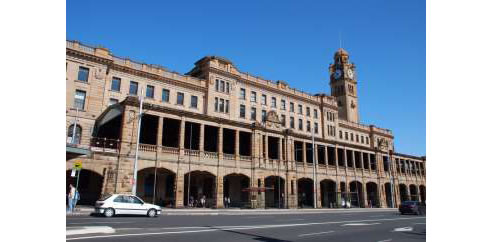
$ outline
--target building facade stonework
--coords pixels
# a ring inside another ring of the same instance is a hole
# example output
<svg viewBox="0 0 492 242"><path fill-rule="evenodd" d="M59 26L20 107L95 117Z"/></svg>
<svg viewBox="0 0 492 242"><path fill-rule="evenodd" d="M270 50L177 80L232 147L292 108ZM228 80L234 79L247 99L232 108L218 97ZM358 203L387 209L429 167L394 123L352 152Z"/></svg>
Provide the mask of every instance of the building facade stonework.
<svg viewBox="0 0 492 242"><path fill-rule="evenodd" d="M341 48L334 54L334 63L329 66L331 93L311 95L292 88L284 81L274 82L242 72L229 60L216 56L207 56L197 61L193 69L183 75L160 66L140 63L113 55L108 49L90 47L75 41L66 41L66 100L67 160L66 164L67 184L76 182L70 174L75 162L80 161L83 165L79 180L81 203L91 204L105 193L131 193L137 144L139 113L139 95L143 95L137 174L137 195L149 202L168 207L199 206L224 208L224 197L230 198L230 206L259 208L268 207L292 208L305 207L340 207L350 203L352 207L395 207L405 200L425 201L426 175L426 158L394 152L394 136L390 130L360 123L355 65L350 62L348 53ZM203 197L207 198L205 205L195 202Z"/></svg>

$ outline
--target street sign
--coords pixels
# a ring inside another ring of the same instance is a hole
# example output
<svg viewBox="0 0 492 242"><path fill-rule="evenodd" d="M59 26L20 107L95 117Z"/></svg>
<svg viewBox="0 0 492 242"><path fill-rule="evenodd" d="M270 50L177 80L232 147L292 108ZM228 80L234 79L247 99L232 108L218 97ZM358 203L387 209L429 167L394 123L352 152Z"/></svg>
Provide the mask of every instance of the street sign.
<svg viewBox="0 0 492 242"><path fill-rule="evenodd" d="M71 177L75 177L76 175L76 170L74 167L71 172Z"/></svg>
<svg viewBox="0 0 492 242"><path fill-rule="evenodd" d="M74 168L78 170L81 170L82 168L82 162L79 161L74 163Z"/></svg>

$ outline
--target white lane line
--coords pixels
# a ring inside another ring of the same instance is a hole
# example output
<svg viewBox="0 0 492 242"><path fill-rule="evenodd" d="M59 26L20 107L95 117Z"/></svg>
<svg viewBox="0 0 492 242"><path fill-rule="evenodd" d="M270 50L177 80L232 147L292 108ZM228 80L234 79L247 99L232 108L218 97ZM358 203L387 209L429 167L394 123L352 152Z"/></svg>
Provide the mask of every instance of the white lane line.
<svg viewBox="0 0 492 242"><path fill-rule="evenodd" d="M306 220L304 219L280 219L278 220L275 221L293 221Z"/></svg>
<svg viewBox="0 0 492 242"><path fill-rule="evenodd" d="M313 233L306 234L302 234L298 235L298 237L302 237L307 236L317 235L331 233L336 232L334 231L329 231L325 232Z"/></svg>
<svg viewBox="0 0 492 242"><path fill-rule="evenodd" d="M366 226L373 225L382 224L380 223L350 223L341 225L342 226Z"/></svg>
<svg viewBox="0 0 492 242"><path fill-rule="evenodd" d="M425 223L413 223L416 224L427 224Z"/></svg>
<svg viewBox="0 0 492 242"><path fill-rule="evenodd" d="M226 226L218 227L210 229L203 230L181 231L162 232L146 233L122 234L106 235L68 238L65 240L69 240L92 239L97 238L120 237L138 236L153 235L178 234L188 233L207 232L223 230L239 230L258 229L277 228L284 227L307 226L316 225L349 223L364 222L387 221L403 220L418 219L422 219L426 217L403 217L405 218L381 219L369 220L347 221L341 221L319 222L314 223L294 224L267 225L245 226Z"/></svg>
<svg viewBox="0 0 492 242"><path fill-rule="evenodd" d="M395 232L400 232L413 231L413 228L411 227L404 227L400 228L396 228L392 231Z"/></svg>
<svg viewBox="0 0 492 242"><path fill-rule="evenodd" d="M82 222L80 223L67 223L67 225L71 225L84 224L103 224L118 223L136 223L134 222Z"/></svg>
<svg viewBox="0 0 492 242"><path fill-rule="evenodd" d="M393 240L391 239L385 239L387 240L376 241L379 242L389 242Z"/></svg>
<svg viewBox="0 0 492 242"><path fill-rule="evenodd" d="M94 233L114 233L115 231L112 227L106 226L88 226L83 228L67 230L66 233L67 236L70 235L89 234Z"/></svg>

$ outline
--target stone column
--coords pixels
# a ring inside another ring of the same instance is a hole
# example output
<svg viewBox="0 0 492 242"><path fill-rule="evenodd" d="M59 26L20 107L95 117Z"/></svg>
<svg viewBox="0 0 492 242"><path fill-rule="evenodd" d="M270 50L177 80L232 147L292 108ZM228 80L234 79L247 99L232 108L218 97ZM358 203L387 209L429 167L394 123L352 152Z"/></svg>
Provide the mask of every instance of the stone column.
<svg viewBox="0 0 492 242"><path fill-rule="evenodd" d="M216 208L223 208L223 195L224 197L223 190L223 178L222 174L218 173L216 177L216 185L217 189L216 192Z"/></svg>
<svg viewBox="0 0 492 242"><path fill-rule="evenodd" d="M354 169L355 170L356 170L355 157L355 152L354 150L350 150L351 154L352 154L351 157L352 158L350 162L351 162Z"/></svg>
<svg viewBox="0 0 492 242"><path fill-rule="evenodd" d="M316 206L317 208L321 208L322 207L321 202L322 199L321 194L321 190L320 181L317 177L316 182L317 183L313 185L316 185L316 189L317 197Z"/></svg>
<svg viewBox="0 0 492 242"><path fill-rule="evenodd" d="M184 205L183 201L184 199L184 172L178 167L176 174L175 181L175 197L176 201L175 206L177 208L182 208Z"/></svg>
<svg viewBox="0 0 492 242"><path fill-rule="evenodd" d="M307 164L307 157L306 146L306 142L303 141L303 162L305 167Z"/></svg>
<svg viewBox="0 0 492 242"><path fill-rule="evenodd" d="M265 192L261 192L259 196L259 208L265 208ZM261 184L258 184L258 187L265 187L265 181L264 177L260 177L257 179L260 179Z"/></svg>
<svg viewBox="0 0 492 242"><path fill-rule="evenodd" d="M185 119L183 116L180 122L180 128L179 145L179 155L181 159L184 157L184 148L185 140Z"/></svg>
<svg viewBox="0 0 492 242"><path fill-rule="evenodd" d="M220 127L218 129L218 154L219 160L222 160L223 158L223 128L221 124Z"/></svg>
<svg viewBox="0 0 492 242"><path fill-rule="evenodd" d="M329 160L328 151L328 147L326 144L324 147L325 163L326 167L328 167L329 162L328 158Z"/></svg>
<svg viewBox="0 0 492 242"><path fill-rule="evenodd" d="M205 126L202 122L200 125L199 143L200 158L201 157L203 157L204 153L204 147L205 131Z"/></svg>
<svg viewBox="0 0 492 242"><path fill-rule="evenodd" d="M264 143L265 141L264 146L265 146L264 149L264 155L265 161L269 160L268 151L269 151L268 147L269 149L268 144L268 135L265 134L264 137Z"/></svg>
<svg viewBox="0 0 492 242"><path fill-rule="evenodd" d="M282 142L283 138L279 138L278 141L278 157L280 161L283 161L285 158L283 154L283 147Z"/></svg>
<svg viewBox="0 0 492 242"><path fill-rule="evenodd" d="M240 142L239 130L235 130L235 148L234 152L235 150L235 155L236 159L238 159L240 154L239 155L240 151L239 153L240 146L239 142Z"/></svg>
<svg viewBox="0 0 492 242"><path fill-rule="evenodd" d="M158 157L161 153L162 149L162 143L163 125L163 117L159 117L158 123L157 138L156 144L157 144L157 155Z"/></svg>

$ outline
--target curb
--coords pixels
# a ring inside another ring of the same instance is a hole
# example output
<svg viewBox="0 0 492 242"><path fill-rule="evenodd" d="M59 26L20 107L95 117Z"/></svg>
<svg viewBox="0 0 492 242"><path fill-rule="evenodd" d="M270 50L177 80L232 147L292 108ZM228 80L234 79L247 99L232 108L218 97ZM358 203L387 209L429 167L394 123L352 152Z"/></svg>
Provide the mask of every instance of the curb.
<svg viewBox="0 0 492 242"><path fill-rule="evenodd" d="M320 214L324 213L326 214L351 213L359 213L382 212L394 212L399 211L395 208L381 208L359 209L353 208L355 209L324 209L302 210L296 209L286 210L288 209L280 210L282 209L274 210L267 210L263 209L259 210L224 210L220 211L214 210L178 210L180 209L172 210L163 210L161 215L174 216L204 216L208 215L212 216L223 215L268 215L301 214ZM72 214L67 213L66 215L67 217L76 216L80 216L89 215L93 214L93 210L88 210L71 213Z"/></svg>

